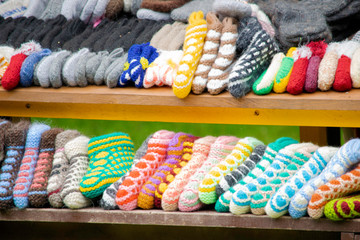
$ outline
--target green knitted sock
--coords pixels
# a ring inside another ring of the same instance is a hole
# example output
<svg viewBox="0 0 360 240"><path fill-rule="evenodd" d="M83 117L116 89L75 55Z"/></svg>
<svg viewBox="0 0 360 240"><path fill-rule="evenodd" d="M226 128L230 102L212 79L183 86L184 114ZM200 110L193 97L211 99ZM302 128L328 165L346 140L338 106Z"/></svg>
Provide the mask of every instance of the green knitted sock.
<svg viewBox="0 0 360 240"><path fill-rule="evenodd" d="M356 217L360 217L360 194L356 194L358 195L353 195L341 198L335 199L330 201L326 204L324 209L324 213L327 218L332 220L334 221L338 221L346 219L351 219Z"/></svg>

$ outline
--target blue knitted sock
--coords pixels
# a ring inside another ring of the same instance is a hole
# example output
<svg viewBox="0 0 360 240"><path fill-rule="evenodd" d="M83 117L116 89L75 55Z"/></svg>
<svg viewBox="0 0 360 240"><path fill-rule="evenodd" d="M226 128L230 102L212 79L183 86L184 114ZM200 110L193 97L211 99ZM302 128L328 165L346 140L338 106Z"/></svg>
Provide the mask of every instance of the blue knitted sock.
<svg viewBox="0 0 360 240"><path fill-rule="evenodd" d="M132 45L128 52L128 57L127 61L124 65L124 70L119 79L118 82L117 86L121 87L125 87L131 80L131 65L140 60L137 60L142 52L142 45L137 44L133 44L135 45Z"/></svg>

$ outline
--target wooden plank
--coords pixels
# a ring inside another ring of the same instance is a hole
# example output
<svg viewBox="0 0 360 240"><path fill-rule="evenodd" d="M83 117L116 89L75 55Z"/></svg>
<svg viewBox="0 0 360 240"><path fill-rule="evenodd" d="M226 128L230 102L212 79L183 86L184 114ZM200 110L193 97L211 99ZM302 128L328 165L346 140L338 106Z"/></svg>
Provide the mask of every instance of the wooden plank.
<svg viewBox="0 0 360 240"><path fill-rule="evenodd" d="M327 146L327 131L326 127L300 127L300 141L303 142L311 142L320 146Z"/></svg>
<svg viewBox="0 0 360 240"><path fill-rule="evenodd" d="M63 222L86 223L115 224L148 225L175 226L208 227L239 228L248 229L276 229L306 231L339 232L357 232L360 228L360 220L358 219L341 222L336 222L325 219L314 220L307 217L299 219L293 219L287 216L276 219L272 219L267 216L244 215L240 216L235 216L229 213L217 213L213 211L203 211L186 213L178 212L166 212L159 210L154 210L146 211L142 210L128 211L108 211L97 208L90 208L78 210L62 209L29 209L21 210L14 209L0 213L0 221L21 221L44 222L52 222L65 223Z"/></svg>
<svg viewBox="0 0 360 240"><path fill-rule="evenodd" d="M354 233L346 232L342 232L341 235L341 240L354 240L355 236Z"/></svg>

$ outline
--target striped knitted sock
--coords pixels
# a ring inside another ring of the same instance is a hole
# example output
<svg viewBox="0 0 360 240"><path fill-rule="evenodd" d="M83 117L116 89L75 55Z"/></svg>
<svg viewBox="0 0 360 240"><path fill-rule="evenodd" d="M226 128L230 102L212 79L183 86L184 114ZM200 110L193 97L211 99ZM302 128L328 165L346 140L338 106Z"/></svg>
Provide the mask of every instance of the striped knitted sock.
<svg viewBox="0 0 360 240"><path fill-rule="evenodd" d="M211 146L216 140L216 138L211 136L206 136L208 137L201 138L195 141L193 148L193 153L191 159L182 169L179 174L177 174L175 178L169 185L167 189L164 193L162 197L162 209L166 211L173 211L177 210L178 206L178 202L180 197L180 195L189 181L190 177L196 173L197 169L199 169L206 160L209 154Z"/></svg>
<svg viewBox="0 0 360 240"><path fill-rule="evenodd" d="M64 151L64 147L66 143L75 138L81 135L79 132L74 130L67 130L61 133L56 136L55 143L55 152L51 172L49 178L47 187L48 201L52 207L59 208L63 206L62 197L61 199L60 192L64 183L68 169L69 165L69 161L66 156Z"/></svg>
<svg viewBox="0 0 360 240"><path fill-rule="evenodd" d="M268 203L265 210L266 210L267 215L273 218L277 218L287 213L292 198L302 187L307 182L321 173L322 170L324 169L328 162L338 149L331 147L321 147L315 152L309 160L302 166L300 170L296 172L294 176L291 178L282 186L279 189L271 198Z"/></svg>
<svg viewBox="0 0 360 240"><path fill-rule="evenodd" d="M252 213L258 215L265 215L265 208L271 196L284 184L308 161L312 154L319 146L312 145L307 147L302 148L296 151L290 163L283 172L280 172L275 179L264 185L260 188L258 193L253 196L250 205Z"/></svg>
<svg viewBox="0 0 360 240"><path fill-rule="evenodd" d="M176 133L164 130L159 130L161 131L156 132L153 136L149 141L147 152L145 156L134 166L134 168L124 180L120 186L116 195L116 203L121 210L132 210L136 208L139 194L141 189L144 184L155 172L160 165L165 161L166 155L166 151L172 138L173 138Z"/></svg>
<svg viewBox="0 0 360 240"><path fill-rule="evenodd" d="M100 136L90 139L88 147L88 153L90 161L88 170L85 175L81 180L80 185L80 190L83 195L88 198L95 198L103 194L106 188L116 181L127 172L133 163L134 149L133 143L129 135L125 133L119 132Z"/></svg>
<svg viewBox="0 0 360 240"><path fill-rule="evenodd" d="M334 42L335 43L330 43L327 48L326 52L321 62L320 62L318 74L318 88L322 91L328 91L332 86L335 79L335 75L338 63L338 49L340 48L341 44Z"/></svg>
<svg viewBox="0 0 360 240"><path fill-rule="evenodd" d="M325 213L326 218L327 218L334 221L338 221L346 219L351 219L356 217L360 217L360 194L355 195L336 199L332 200L325 205L324 213Z"/></svg>
<svg viewBox="0 0 360 240"><path fill-rule="evenodd" d="M7 129L11 128L12 124L12 123L4 119L0 119L0 163L4 160L5 154L5 133Z"/></svg>
<svg viewBox="0 0 360 240"><path fill-rule="evenodd" d="M232 96L239 98L246 95L251 89L254 82L261 74L264 70L264 68L268 66L274 54L278 51L278 47L273 39L263 30L256 33L245 51L241 56L236 62L233 68L229 77L229 90Z"/></svg>
<svg viewBox="0 0 360 240"><path fill-rule="evenodd" d="M295 194L290 203L289 210L290 215L294 218L299 218L306 215L306 209L311 198L315 191L322 185L330 181L339 177L347 171L348 171L351 166L355 164L360 160L360 156L358 152L360 148L360 139L352 139L343 145L336 153L331 159L322 172L316 177L307 182L299 191Z"/></svg>
<svg viewBox="0 0 360 240"><path fill-rule="evenodd" d="M173 138L170 142L167 151L167 156L165 161L155 172L143 186L139 194L138 199L138 207L145 209L150 209L154 207L155 202L155 193L157 188L162 181L170 172L180 162L182 155L184 140L192 135L190 135L182 132L178 132Z"/></svg>
<svg viewBox="0 0 360 240"><path fill-rule="evenodd" d="M327 202L333 199L343 197L352 193L356 192L360 190L360 186L359 182L360 178L360 165L359 163L355 169L342 175L336 179L332 180L325 184L319 187L312 196L308 206L308 213L311 218L317 219L323 216L324 208Z"/></svg>
<svg viewBox="0 0 360 240"><path fill-rule="evenodd" d="M187 165L187 164L191 159L193 152L194 141L198 139L198 137L189 137L184 140L183 147L182 156L179 162L175 164L175 165L166 176L163 177L158 185L155 190L154 206L159 209L163 207L161 206L162 202L162 197L164 193L167 189L169 185L174 179L177 175L177 174L181 172L183 167Z"/></svg>
<svg viewBox="0 0 360 240"><path fill-rule="evenodd" d="M48 203L48 197L46 189L47 189L48 181L51 172L54 152L55 152L55 137L64 130L58 128L54 128L44 132L41 137L40 149L39 154L39 158L37 162L34 174L34 178L31 184L29 191L29 200L30 206L37 207L45 207Z"/></svg>
<svg viewBox="0 0 360 240"><path fill-rule="evenodd" d="M151 139L153 135L151 133L144 141L136 152L134 158L133 163L131 166L129 171L123 176L113 183L108 187L106 189L104 192L100 201L100 206L107 210L113 210L117 208L118 208L115 201L117 191L124 180L134 168L135 166L146 153L148 148L148 143L150 139Z"/></svg>
<svg viewBox="0 0 360 240"><path fill-rule="evenodd" d="M28 201L28 192L32 181L34 176L34 173L38 157L40 142L42 133L50 129L48 125L37 123L30 126L27 136L25 147L25 152L21 164L17 178L15 183L13 195L14 201L15 206L21 209L28 207L29 202Z"/></svg>
<svg viewBox="0 0 360 240"><path fill-rule="evenodd" d="M88 149L88 144L90 139L84 136L79 136L66 143L64 149L66 156L69 160L70 165L64 181L63 187L60 194L64 204L69 208L74 209L84 208L92 205L92 202L81 193L80 188L80 182L87 170L89 166Z"/></svg>
<svg viewBox="0 0 360 240"><path fill-rule="evenodd" d="M279 70L283 60L285 56L282 52L275 54L268 69L263 72L262 74L255 82L252 89L253 89L254 93L258 95L262 95L269 94L273 88L274 84L275 78Z"/></svg>
<svg viewBox="0 0 360 240"><path fill-rule="evenodd" d="M203 53L198 66L195 73L193 82L192 87L192 92L196 94L201 94L204 90L208 81L208 75L215 60L217 56L219 50L221 33L223 28L223 25L216 15L216 14L212 12L208 12L206 16L207 25L207 29L208 29L203 50Z"/></svg>
<svg viewBox="0 0 360 240"><path fill-rule="evenodd" d="M204 15L202 11L197 12L193 12L189 17L189 25L186 30L186 34L183 47L184 54L180 62L179 68L177 72L177 75L173 84L173 91L175 95L179 98L184 98L190 93L193 79L197 66L201 57L203 47L206 35L207 29L206 21L203 19Z"/></svg>
<svg viewBox="0 0 360 240"><path fill-rule="evenodd" d="M7 209L13 207L13 189L21 163L22 158L24 153L27 131L30 123L26 121L22 121L14 125L6 130L5 137L6 154L5 159L1 164L0 185L0 209Z"/></svg>
<svg viewBox="0 0 360 240"><path fill-rule="evenodd" d="M205 177L199 187L199 195L200 201L206 204L210 204L215 203L219 196L216 193L216 185L218 184L222 177L229 173L245 161L250 155L254 148L258 145L263 144L262 142L254 138L250 137L243 138L245 139L240 139L231 153L227 156L225 160L213 167L210 171Z"/></svg>
<svg viewBox="0 0 360 240"><path fill-rule="evenodd" d="M293 47L288 50L286 57L284 57L282 61L279 69L276 75L274 83L273 90L276 93L281 93L285 92L292 72L294 62L293 55L297 48Z"/></svg>
<svg viewBox="0 0 360 240"><path fill-rule="evenodd" d="M220 196L215 206L215 209L220 212L229 212L230 202L234 193L239 190L241 186L245 185L253 181L267 169L271 164L275 158L279 150L291 144L297 143L298 142L288 137L278 138L275 142L269 144L266 148L261 160L251 172L245 177L235 184L227 191Z"/></svg>
<svg viewBox="0 0 360 240"><path fill-rule="evenodd" d="M233 18L229 17L225 17L223 20L223 26L219 51L208 75L208 80L207 87L210 94L218 94L222 92L226 88L228 84L228 79L229 71L226 71L234 61L236 54L236 41L238 37L237 21Z"/></svg>
<svg viewBox="0 0 360 240"><path fill-rule="evenodd" d="M181 194L179 199L178 206L180 211L194 211L200 209L203 205L199 198L199 187L202 181L206 175L214 166L222 161L231 153L239 139L235 137L223 136L217 138L215 142L211 146L211 148L207 160L203 164L196 172L195 174L191 176L188 183Z"/></svg>

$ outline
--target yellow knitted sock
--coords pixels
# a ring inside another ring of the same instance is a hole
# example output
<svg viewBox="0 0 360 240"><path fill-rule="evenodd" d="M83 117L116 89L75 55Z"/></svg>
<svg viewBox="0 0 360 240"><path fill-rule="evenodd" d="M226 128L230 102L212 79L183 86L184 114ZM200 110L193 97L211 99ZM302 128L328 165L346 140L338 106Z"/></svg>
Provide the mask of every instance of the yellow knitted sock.
<svg viewBox="0 0 360 240"><path fill-rule="evenodd" d="M273 89L275 93L282 93L286 91L286 87L287 87L292 70L294 61L293 59L293 55L296 49L297 48L293 47L289 49L285 58L283 58L280 68L275 78Z"/></svg>

